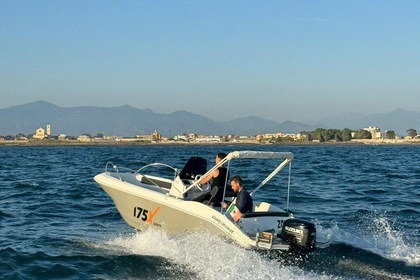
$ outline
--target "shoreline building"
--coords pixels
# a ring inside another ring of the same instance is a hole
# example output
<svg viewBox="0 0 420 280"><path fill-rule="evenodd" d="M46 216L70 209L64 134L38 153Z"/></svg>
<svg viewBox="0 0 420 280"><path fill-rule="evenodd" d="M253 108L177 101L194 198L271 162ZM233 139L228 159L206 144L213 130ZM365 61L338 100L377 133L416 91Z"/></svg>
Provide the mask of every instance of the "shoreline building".
<svg viewBox="0 0 420 280"><path fill-rule="evenodd" d="M51 125L47 124L49 125L46 125L46 130L45 130L41 127L37 128L34 135L33 133L33 138L35 139L39 139L41 140L46 138L50 138L51 136Z"/></svg>
<svg viewBox="0 0 420 280"><path fill-rule="evenodd" d="M369 128L363 128L363 130L370 132L372 136L372 139L381 139L383 138L381 133L380 128L372 126L367 127Z"/></svg>

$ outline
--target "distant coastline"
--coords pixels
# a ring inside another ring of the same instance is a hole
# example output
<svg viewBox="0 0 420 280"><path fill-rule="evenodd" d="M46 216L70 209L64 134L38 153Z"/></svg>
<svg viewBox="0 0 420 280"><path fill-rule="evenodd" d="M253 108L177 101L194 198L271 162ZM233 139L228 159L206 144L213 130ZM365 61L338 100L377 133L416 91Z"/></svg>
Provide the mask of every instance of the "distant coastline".
<svg viewBox="0 0 420 280"><path fill-rule="evenodd" d="M373 145L386 145L391 146L414 145L420 145L420 139L393 141L376 140L366 139L343 142L315 142L311 141L293 142L268 143L248 142L211 142L207 143L203 142L155 142L133 141L129 142L123 141L93 141L89 142L79 141L67 141L47 140L35 141L29 140L25 141L19 140L14 140L0 141L0 147L35 147L39 146L44 147L61 147L68 146L72 147L81 146L87 147L102 146L178 146L189 146L187 145L196 146L350 146Z"/></svg>

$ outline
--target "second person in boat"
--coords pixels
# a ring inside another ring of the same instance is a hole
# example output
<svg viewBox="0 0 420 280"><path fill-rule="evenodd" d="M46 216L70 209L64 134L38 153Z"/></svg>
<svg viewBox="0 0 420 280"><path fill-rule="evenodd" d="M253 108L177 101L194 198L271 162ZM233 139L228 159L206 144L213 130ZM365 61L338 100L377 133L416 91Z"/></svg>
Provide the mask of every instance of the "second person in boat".
<svg viewBox="0 0 420 280"><path fill-rule="evenodd" d="M244 189L242 178L239 176L234 176L231 180L231 186L234 192L237 194L236 201L233 201L234 205L230 205L224 202L221 203L223 209L229 207L228 211L232 217L235 222L239 221L245 213L253 212L253 200L248 191Z"/></svg>
<svg viewBox="0 0 420 280"><path fill-rule="evenodd" d="M228 184L226 187L226 192L224 190L226 183L229 179L229 175L226 166L225 168L223 165L213 171L209 176L200 179L199 183L204 184L211 181L211 185L212 189L217 186L218 190L212 202L212 206L220 207L223 200L223 196L224 192L225 192L225 197L230 197L235 195L232 189ZM216 165L222 160L226 157L226 153L221 152L216 155L215 161Z"/></svg>

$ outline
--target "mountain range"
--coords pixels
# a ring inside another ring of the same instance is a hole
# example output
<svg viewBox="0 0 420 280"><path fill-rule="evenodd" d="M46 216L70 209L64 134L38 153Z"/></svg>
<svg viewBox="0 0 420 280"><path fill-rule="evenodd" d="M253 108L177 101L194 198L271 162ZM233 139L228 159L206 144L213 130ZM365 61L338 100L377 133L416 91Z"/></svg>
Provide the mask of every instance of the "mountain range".
<svg viewBox="0 0 420 280"><path fill-rule="evenodd" d="M399 135L405 135L407 129L412 128L416 129L420 128L420 113L407 111L400 109L384 114L375 114L364 116L360 115L342 116L325 119L318 124L311 125L290 121L279 122L268 120L253 116L226 121L214 121L203 116L181 110L169 114L157 113L149 109L140 109L127 105L116 107L98 107L92 106L66 107L60 107L45 101L37 101L32 103L0 109L0 135L15 134L21 133L26 134L33 134L38 127L46 128L47 123L51 125L52 135L62 134L77 136L87 133L93 135L100 133L107 135L132 136L142 134L149 134L156 130L162 135L171 137L178 134L190 133L224 135L230 134L241 135L253 135L261 133L274 133L278 132L289 133L298 133L304 130L311 131L317 128L360 129L371 125L379 127L383 130L393 130Z"/></svg>

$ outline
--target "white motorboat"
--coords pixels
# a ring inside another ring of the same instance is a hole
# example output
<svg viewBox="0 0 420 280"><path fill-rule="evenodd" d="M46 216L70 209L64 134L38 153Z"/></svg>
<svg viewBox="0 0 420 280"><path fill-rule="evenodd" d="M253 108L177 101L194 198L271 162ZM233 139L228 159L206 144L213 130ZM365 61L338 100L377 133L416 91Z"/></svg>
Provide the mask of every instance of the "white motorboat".
<svg viewBox="0 0 420 280"><path fill-rule="evenodd" d="M145 230L149 228L156 228L164 230L169 234L177 234L195 231L206 231L226 238L247 249L281 250L288 251L311 252L315 247L316 232L314 223L294 218L288 208L290 189L290 170L293 153L283 152L236 151L230 153L216 165L207 171L207 161L200 157L191 157L181 171L171 166L160 163L149 164L136 171L117 167L110 162L106 164L105 172L97 175L93 178L106 192L113 200L117 209L125 221L132 227L139 230ZM218 167L224 165L229 169L231 160L247 159L254 163L260 160L276 160L276 168L250 193L254 201L254 207L253 211L244 215L238 222L234 222L228 210L213 206L211 201L215 194L208 184L202 185L198 184L198 178L207 176ZM284 192L288 191L285 210L267 202L255 200L255 194L285 166L289 166L289 175ZM167 175L156 174L156 170L168 169Z"/></svg>

